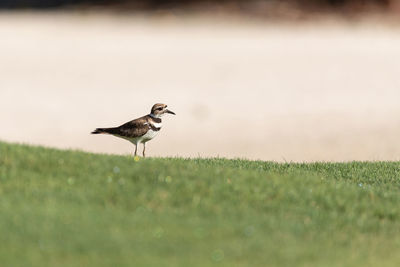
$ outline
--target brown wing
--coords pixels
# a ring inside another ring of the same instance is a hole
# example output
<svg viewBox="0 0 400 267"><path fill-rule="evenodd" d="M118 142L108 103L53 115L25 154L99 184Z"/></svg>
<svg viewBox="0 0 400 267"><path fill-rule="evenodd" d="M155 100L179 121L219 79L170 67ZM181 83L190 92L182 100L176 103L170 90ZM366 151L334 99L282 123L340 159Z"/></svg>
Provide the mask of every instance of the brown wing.
<svg viewBox="0 0 400 267"><path fill-rule="evenodd" d="M108 133L121 136L124 137L133 138L142 136L147 133L149 129L149 125L147 121L147 117L145 116L128 122L118 127L113 128L109 129Z"/></svg>

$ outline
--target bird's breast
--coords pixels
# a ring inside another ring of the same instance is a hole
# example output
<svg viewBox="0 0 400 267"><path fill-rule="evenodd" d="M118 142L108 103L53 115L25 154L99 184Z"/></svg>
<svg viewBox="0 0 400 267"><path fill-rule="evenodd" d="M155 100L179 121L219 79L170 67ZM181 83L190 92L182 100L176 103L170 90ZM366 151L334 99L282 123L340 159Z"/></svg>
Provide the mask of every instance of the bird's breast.
<svg viewBox="0 0 400 267"><path fill-rule="evenodd" d="M152 122L149 123L155 128L161 128L162 127L162 123Z"/></svg>

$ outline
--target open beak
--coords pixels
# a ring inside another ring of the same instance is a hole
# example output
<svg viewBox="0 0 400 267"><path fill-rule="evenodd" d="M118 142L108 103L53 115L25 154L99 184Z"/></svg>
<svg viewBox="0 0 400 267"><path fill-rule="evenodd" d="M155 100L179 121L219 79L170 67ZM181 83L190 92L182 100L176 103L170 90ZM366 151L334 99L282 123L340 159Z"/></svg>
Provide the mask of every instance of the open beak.
<svg viewBox="0 0 400 267"><path fill-rule="evenodd" d="M171 114L176 115L175 113L167 109L166 112L167 113Z"/></svg>

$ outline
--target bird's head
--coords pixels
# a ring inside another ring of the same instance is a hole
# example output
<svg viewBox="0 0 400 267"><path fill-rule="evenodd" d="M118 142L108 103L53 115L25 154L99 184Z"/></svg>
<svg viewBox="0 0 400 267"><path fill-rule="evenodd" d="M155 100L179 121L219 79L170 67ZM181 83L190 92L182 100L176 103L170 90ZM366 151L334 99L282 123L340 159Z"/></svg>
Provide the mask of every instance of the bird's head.
<svg viewBox="0 0 400 267"><path fill-rule="evenodd" d="M167 109L167 105L166 104L156 103L158 104L154 104L151 110L151 112L150 114L155 117L158 118L162 117L163 115L167 113L175 115L175 113Z"/></svg>

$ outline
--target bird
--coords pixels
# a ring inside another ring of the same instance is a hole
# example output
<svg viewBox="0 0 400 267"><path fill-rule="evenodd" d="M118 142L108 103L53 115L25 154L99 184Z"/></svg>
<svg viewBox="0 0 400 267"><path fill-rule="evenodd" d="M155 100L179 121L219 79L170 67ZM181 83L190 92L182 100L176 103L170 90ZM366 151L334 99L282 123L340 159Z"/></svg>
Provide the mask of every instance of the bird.
<svg viewBox="0 0 400 267"><path fill-rule="evenodd" d="M168 109L166 104L157 103L152 106L150 114L141 117L130 121L117 127L105 128L97 128L90 134L109 134L127 140L135 145L135 149L134 156L137 156L137 152L139 144L143 144L143 157L145 157L146 143L154 138L158 134L162 127L162 117L166 114L171 114L176 115L174 112Z"/></svg>

